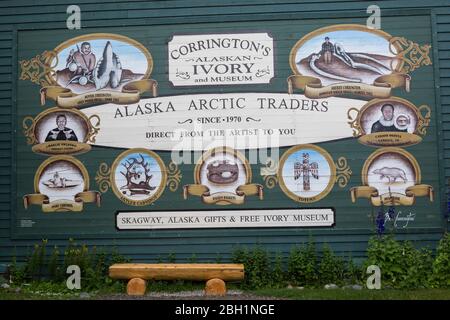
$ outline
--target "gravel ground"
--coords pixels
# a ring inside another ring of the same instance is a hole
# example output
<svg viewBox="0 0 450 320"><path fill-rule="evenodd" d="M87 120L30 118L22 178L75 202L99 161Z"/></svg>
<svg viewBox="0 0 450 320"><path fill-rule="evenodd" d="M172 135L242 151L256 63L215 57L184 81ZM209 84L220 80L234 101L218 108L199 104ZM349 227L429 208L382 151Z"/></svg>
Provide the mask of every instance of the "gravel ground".
<svg viewBox="0 0 450 320"><path fill-rule="evenodd" d="M283 300L275 297L259 296L246 293L239 290L228 290L227 295L225 296L213 297L215 296L205 296L203 290L196 290L194 291L185 291L172 293L162 292L149 292L143 296L129 296L126 294L116 294L100 295L95 297L95 299L100 300Z"/></svg>

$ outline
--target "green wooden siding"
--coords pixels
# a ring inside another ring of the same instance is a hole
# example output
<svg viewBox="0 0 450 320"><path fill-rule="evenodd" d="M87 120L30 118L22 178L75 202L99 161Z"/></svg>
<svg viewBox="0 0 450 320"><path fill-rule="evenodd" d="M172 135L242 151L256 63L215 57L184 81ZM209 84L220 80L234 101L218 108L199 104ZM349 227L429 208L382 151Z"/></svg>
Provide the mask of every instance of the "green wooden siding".
<svg viewBox="0 0 450 320"><path fill-rule="evenodd" d="M115 32L125 34L140 41L139 37L133 36L133 29L140 30L147 25L159 37L167 38L171 33L196 30L201 34L208 25L242 28L258 25L264 30L264 21L272 21L270 32L284 34L285 38L277 44L277 50L289 51L293 40L299 39L297 34L286 34L286 30L293 20L296 24L311 25L311 29L334 23L322 19L337 19L341 23L364 23L368 2L343 0L333 1L281 1L277 3L271 0L221 1L216 0L208 1L193 0L183 1L98 1L77 0L82 12L82 32ZM16 194L16 187L28 184L31 193L32 183L15 178L26 176L23 172L16 172L16 150L21 156L20 161L40 160L44 157L33 154L28 147L15 149L13 128L19 132L21 119L39 106L38 96L29 96L17 94L17 101L13 100L17 89L18 55L30 57L36 53L33 47L52 49L52 45L46 45L44 40L34 37L42 30L53 33L55 38L65 40L71 37L65 36L66 7L72 3L66 0L34 1L0 1L0 264L9 262L14 254L20 261L37 240L37 236L17 236L14 231L17 226L14 207L22 202L22 194ZM439 147L439 166L429 169L433 174L433 185L441 186L438 190L442 215L446 209L446 190L449 186L450 170L450 1L391 0L369 2L380 6L386 22L397 35L406 36L410 34L422 44L428 41L430 24L435 44L432 49L433 68L426 71L417 70L417 75L413 86L420 87L404 97L418 105L425 103L434 104L441 113L433 116L430 128L433 143L437 143ZM50 234L50 245L65 246L70 235L80 242L101 247L117 246L120 252L136 260L154 260L175 251L179 259L188 259L194 252L199 259L214 259L218 253L227 259L233 246L263 244L273 251L288 252L292 244L306 242L311 234L309 230L288 231L280 229L251 230L233 230L225 231L221 230L194 230L145 232L143 237L138 233L122 234L112 237L113 230L105 234L95 234L79 232L69 235L62 230L60 235ZM338 254L360 257L364 255L370 230L358 228L343 230L327 230L312 233L318 243L328 242ZM423 245L434 246L442 234L442 230L431 224L429 227L411 228L400 234L398 238L417 240ZM163 77L168 62L155 62L154 73L159 75L158 80L161 95L174 94L168 87L167 76ZM365 158L375 150L367 148L364 154L350 148L344 154L359 164L354 167L354 172L360 172ZM149 36L143 36L142 43L151 49L152 56L165 57L166 47L149 42ZM91 185L95 185L92 173L108 152L100 148L89 155L91 159L99 159L88 168L91 173ZM348 201L348 189L335 189L335 201ZM368 225L367 216L342 216L338 219L347 219ZM429 158L422 157L421 166L432 166L437 155L429 154ZM196 93L209 93L220 92L220 88L199 88L192 90ZM101 230L102 217L91 218L86 216L86 223L97 224ZM280 69L277 73L279 83L285 81L288 70ZM25 42L28 51L17 52L17 40ZM411 148L416 151L427 152L429 146L420 144ZM23 110L14 110L18 100L28 107ZM419 80L421 76L435 79L435 84ZM285 92L285 85L272 88L274 92ZM367 210L367 203L358 202L355 206ZM425 209L429 203L419 200L417 205ZM232 91L258 91L243 87ZM398 23L394 20L396 16L406 17ZM58 224L58 220L51 215L48 220ZM339 152L330 145L330 153ZM435 92L435 96L423 96L430 92ZM155 43L164 43L162 39L155 39ZM434 72L430 77L422 72ZM278 201L275 195L271 201ZM416 27L411 31L412 23Z"/></svg>

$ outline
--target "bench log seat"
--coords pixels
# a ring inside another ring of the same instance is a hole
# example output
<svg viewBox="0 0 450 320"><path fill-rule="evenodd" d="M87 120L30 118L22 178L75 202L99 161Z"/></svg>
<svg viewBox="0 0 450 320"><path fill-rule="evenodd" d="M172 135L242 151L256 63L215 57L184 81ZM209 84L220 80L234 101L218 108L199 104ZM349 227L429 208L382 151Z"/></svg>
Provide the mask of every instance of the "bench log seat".
<svg viewBox="0 0 450 320"><path fill-rule="evenodd" d="M244 264L156 264L134 263L126 263L124 264L115 264L109 267L109 276L114 279L118 279L129 280L127 286L127 293L130 295L144 295L145 293L147 280L182 280L207 281L205 288L205 295L222 295L226 294L226 288L225 281L239 281L244 279Z"/></svg>

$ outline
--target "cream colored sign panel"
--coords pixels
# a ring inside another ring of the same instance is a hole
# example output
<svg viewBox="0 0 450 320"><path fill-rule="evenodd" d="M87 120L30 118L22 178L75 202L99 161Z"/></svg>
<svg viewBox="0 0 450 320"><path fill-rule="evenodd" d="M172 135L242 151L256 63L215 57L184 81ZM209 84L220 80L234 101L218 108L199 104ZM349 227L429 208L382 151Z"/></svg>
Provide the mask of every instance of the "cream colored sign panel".
<svg viewBox="0 0 450 320"><path fill-rule="evenodd" d="M332 97L324 99L310 99L298 94L262 93L229 93L225 94L183 95L143 99L138 103L127 105L108 104L81 109L86 116L98 115L102 126L96 137L95 145L123 148L148 148L154 150L206 150L219 146L227 146L237 149L249 149L290 146L300 144L321 142L353 137L353 130L348 124L348 109L353 108L359 110L366 101L352 99Z"/></svg>
<svg viewBox="0 0 450 320"><path fill-rule="evenodd" d="M269 83L274 76L273 38L267 33L243 33L241 34L218 34L196 35L177 35L168 43L169 63L169 79L174 86L193 86L214 85L253 84Z"/></svg>
<svg viewBox="0 0 450 320"><path fill-rule="evenodd" d="M167 229L190 228L221 228L258 227L329 227L333 226L335 222L334 211L332 208L318 208L316 209L286 209L264 210L226 210L204 211L186 211L182 212L178 211L148 212L119 212L116 217L116 225L119 230L150 229Z"/></svg>

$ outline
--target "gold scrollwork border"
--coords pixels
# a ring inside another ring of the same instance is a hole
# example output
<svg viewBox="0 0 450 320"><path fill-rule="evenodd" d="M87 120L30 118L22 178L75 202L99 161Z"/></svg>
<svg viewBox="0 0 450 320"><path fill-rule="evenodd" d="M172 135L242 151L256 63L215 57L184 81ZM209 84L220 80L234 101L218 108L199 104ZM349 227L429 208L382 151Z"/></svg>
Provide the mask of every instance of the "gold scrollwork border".
<svg viewBox="0 0 450 320"><path fill-rule="evenodd" d="M431 65L432 62L429 56L429 52L431 48L430 44L420 45L414 42L403 37L394 37L389 40L390 44L389 48L392 54L395 54L401 62L398 67L398 70L405 73L409 73L413 71L421 66L427 65ZM392 50L391 45L394 46L397 51Z"/></svg>
<svg viewBox="0 0 450 320"><path fill-rule="evenodd" d="M133 148L125 151L118 155L114 161L111 167L110 176L110 185L115 195L123 202L129 205L138 206L143 206L152 203L158 199L163 193L167 184L167 169L164 163L158 154L148 149L142 148ZM161 181L156 192L151 196L147 199L143 200L132 200L124 197L117 186L115 182L115 172L120 163L124 160L124 158L133 153L142 153L147 155L155 159L159 166L161 170Z"/></svg>
<svg viewBox="0 0 450 320"><path fill-rule="evenodd" d="M338 183L339 187L344 188L348 183L352 174L352 171L350 167L346 158L344 157L339 157L336 163L336 182Z"/></svg>
<svg viewBox="0 0 450 320"><path fill-rule="evenodd" d="M111 168L109 167L107 163L104 162L100 164L99 168L96 173L95 180L99 188L99 192L106 193L111 186L110 176L111 172Z"/></svg>
<svg viewBox="0 0 450 320"><path fill-rule="evenodd" d="M41 54L39 54L32 58L28 60L23 60L19 61L20 71L19 80L29 80L32 82L42 86L48 86L52 84L48 79L52 79L55 73L54 68L57 66L58 62L57 52L53 51L45 51ZM50 62L54 61L53 64Z"/></svg>
<svg viewBox="0 0 450 320"><path fill-rule="evenodd" d="M261 168L260 170L260 174L263 178L265 185L268 189L273 189L278 183L278 175L277 177L278 165L279 165L278 161L268 158L266 161L266 166Z"/></svg>
<svg viewBox="0 0 450 320"><path fill-rule="evenodd" d="M431 110L429 106L427 105L422 105L417 108L418 116L418 123L416 131L421 135L425 135L427 131L427 129L430 123L431 115Z"/></svg>
<svg viewBox="0 0 450 320"><path fill-rule="evenodd" d="M172 161L171 161L167 167L168 172L167 187L168 185L170 191L174 192L178 189L182 176L180 169L179 169L177 164Z"/></svg>
<svg viewBox="0 0 450 320"><path fill-rule="evenodd" d="M324 149L315 145L311 144L300 144L292 147L285 152L280 159L279 164L277 175L278 177L280 187L285 194L294 201L304 203L311 203L316 202L320 200L326 196L332 189L336 181L336 166L330 154ZM330 179L325 189L317 195L310 197L302 197L297 195L288 189L284 181L282 173L285 163L289 157L296 152L304 149L310 149L315 151L321 154L326 160L330 168Z"/></svg>

